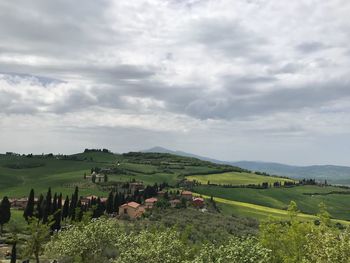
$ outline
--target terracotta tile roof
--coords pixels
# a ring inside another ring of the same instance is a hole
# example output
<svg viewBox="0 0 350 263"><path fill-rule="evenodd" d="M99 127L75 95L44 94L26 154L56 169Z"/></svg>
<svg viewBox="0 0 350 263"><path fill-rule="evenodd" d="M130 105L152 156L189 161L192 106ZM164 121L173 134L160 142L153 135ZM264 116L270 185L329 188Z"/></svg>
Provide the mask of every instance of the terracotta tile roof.
<svg viewBox="0 0 350 263"><path fill-rule="evenodd" d="M194 197L193 201L197 201L204 202L204 199L199 197L195 198Z"/></svg>
<svg viewBox="0 0 350 263"><path fill-rule="evenodd" d="M124 207L129 206L133 208L137 208L141 205L135 202L130 202L128 203L124 204L120 207Z"/></svg>
<svg viewBox="0 0 350 263"><path fill-rule="evenodd" d="M149 198L144 201L148 203L153 203L158 201L158 199L153 197L151 198Z"/></svg>
<svg viewBox="0 0 350 263"><path fill-rule="evenodd" d="M192 192L188 191L183 191L182 190L181 195L192 195Z"/></svg>

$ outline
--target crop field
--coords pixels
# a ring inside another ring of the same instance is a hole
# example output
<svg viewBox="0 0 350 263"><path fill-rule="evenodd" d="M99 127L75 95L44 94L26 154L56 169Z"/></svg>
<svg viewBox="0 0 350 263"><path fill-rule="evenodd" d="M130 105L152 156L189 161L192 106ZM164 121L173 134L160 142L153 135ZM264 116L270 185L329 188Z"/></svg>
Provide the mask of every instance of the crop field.
<svg viewBox="0 0 350 263"><path fill-rule="evenodd" d="M270 176L266 176L258 175L253 173L241 172L227 172L225 173L198 175L187 176L187 180L195 180L203 184L207 184L209 181L211 184L228 185L242 185L257 184L261 184L265 182L272 184L275 182L279 182L292 181L292 180L284 178Z"/></svg>
<svg viewBox="0 0 350 263"><path fill-rule="evenodd" d="M222 198L214 197L214 199L224 214L231 215L237 215L254 218L262 220L270 218L279 219L288 219L289 217L288 212L285 210L279 209L248 203L230 200ZM301 220L316 220L318 216L303 213L299 213L298 216ZM350 223L349 221L337 219L332 220L334 223L338 222L344 225L349 225ZM208 198L208 196L202 195L203 197Z"/></svg>
<svg viewBox="0 0 350 263"><path fill-rule="evenodd" d="M207 185L208 180L213 184L241 185L281 182L290 179L258 175L242 171L240 172L234 171L235 167L222 166L190 158L158 154L118 154L89 152L69 156L65 159L55 158L45 158L38 156L31 157L0 155L0 198L6 195L10 197L27 197L31 188L35 190L36 196L47 191L48 187L52 187L52 192L62 193L64 195L71 195L75 186L79 186L79 193L83 196L92 194L102 196L107 196L109 191L104 190L103 184L92 182L83 178L84 173L89 174L94 167L107 168L117 168L113 173L108 175L108 182L128 182L135 180L151 185L165 182L172 186L184 178L198 181L203 184L195 187L194 191L200 194L220 198L220 205L224 213L240 216L249 216L260 219L268 215L277 216L284 216L287 207L291 200L296 201L301 212L308 214L316 214L318 210L318 204L324 202L329 208L329 212L333 218L350 220L350 190L334 187L302 186L287 188L273 188L263 189L241 188L226 188L222 186ZM227 172L230 168L233 171Z"/></svg>
<svg viewBox="0 0 350 263"><path fill-rule="evenodd" d="M53 192L61 193L64 195L70 195L74 191L74 187L78 186L81 195L93 195L107 196L109 192L104 192L99 185L83 179L85 172L88 176L91 172L91 168L106 168L117 167L117 172L108 175L108 181L114 181L125 182L134 180L141 181L145 184L163 183L164 182L173 185L185 175L193 173L206 173L216 171L225 171L228 169L240 169L236 168L213 164L195 159L164 154L144 154L140 153L120 154L116 154L101 152L88 152L65 156L34 156L0 155L0 198L4 196L13 197L26 197L32 187L35 191L35 194L45 193L50 186Z"/></svg>
<svg viewBox="0 0 350 263"><path fill-rule="evenodd" d="M322 201L327 207L329 212L333 218L348 220L350 220L350 209L349 205L350 201L350 192L349 190L336 187L304 186L300 186L288 188L251 189L249 188L227 188L216 186L207 186L203 185L195 188L195 192L202 194L239 202L243 202L267 207L285 210L290 202L292 200L296 202L300 211L309 214L317 214L318 210L318 206Z"/></svg>

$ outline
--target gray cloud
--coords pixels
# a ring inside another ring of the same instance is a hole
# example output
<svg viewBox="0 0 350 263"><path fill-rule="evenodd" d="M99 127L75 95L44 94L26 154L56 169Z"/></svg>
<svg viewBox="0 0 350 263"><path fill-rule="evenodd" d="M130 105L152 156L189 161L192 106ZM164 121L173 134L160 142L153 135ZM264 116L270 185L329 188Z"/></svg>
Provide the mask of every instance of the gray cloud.
<svg viewBox="0 0 350 263"><path fill-rule="evenodd" d="M312 53L320 51L326 49L330 48L330 47L326 45L321 42L315 41L311 42L304 42L296 46L297 50L301 52L306 54L308 53Z"/></svg>
<svg viewBox="0 0 350 263"><path fill-rule="evenodd" d="M78 129L81 134L86 128L93 132L103 132L109 128L121 131L126 138L128 129L133 129L128 141L140 141L130 137L147 135L147 139L157 136L163 137L151 141L158 145L167 141L164 130L172 133L172 141L221 154L223 148L236 144L235 138L252 151L259 152L262 145L259 141L260 135L272 138L277 134L293 140L301 134L319 136L324 133L337 135L346 133L350 127L348 100L350 96L348 46L350 36L344 33L350 25L346 12L350 4L333 0L315 7L306 4L302 1L282 2L212 0L166 1L159 0L149 1L70 1L66 0L52 1L41 0L35 1L16 0L0 2L0 131L9 131L3 140L20 141L10 132L17 129L18 123L24 123L24 131L37 128L38 123L50 122L50 128L42 127L42 131L64 134L63 145L69 145L69 133L61 131ZM222 142L220 147L213 145L206 149L202 146L213 138ZM84 143L96 142L92 135L86 135ZM232 150L227 150L225 156L236 153ZM281 145L288 145L287 139ZM310 19L305 21L306 13Z"/></svg>
<svg viewBox="0 0 350 263"><path fill-rule="evenodd" d="M271 57L266 54L258 53L259 47L267 45L267 41L264 37L260 36L255 32L246 28L237 21L233 20L226 20L221 18L213 19L205 18L195 24L190 33L191 38L201 44L209 48L211 52L221 51L224 55L236 58L244 58L249 59L253 58L257 62L264 62L271 61Z"/></svg>

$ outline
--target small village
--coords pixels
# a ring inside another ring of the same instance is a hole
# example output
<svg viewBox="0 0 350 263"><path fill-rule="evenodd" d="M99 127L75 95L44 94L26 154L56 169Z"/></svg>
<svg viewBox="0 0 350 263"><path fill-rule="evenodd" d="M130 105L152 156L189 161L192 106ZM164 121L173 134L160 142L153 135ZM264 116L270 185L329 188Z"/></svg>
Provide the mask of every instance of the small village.
<svg viewBox="0 0 350 263"><path fill-rule="evenodd" d="M193 195L192 191L176 189L178 190L168 190L162 186L147 186L142 182L137 182L134 180L130 182L114 182L114 185L119 185L123 191L119 193L118 187L110 188L115 190L113 195L121 194L122 196L120 203L114 210L110 211L106 208L108 205L108 198L94 195L84 196L80 196L79 199L81 206L90 207L98 202L104 207L104 209L109 216L120 219L135 219L141 217L145 212L149 212L156 207L168 208L166 207L177 208L185 208L189 206L199 209L204 212L206 211L205 206L205 201L202 197ZM98 174L92 169L91 175L84 174L84 180L90 181L94 183L106 182L108 178L109 169L101 169ZM9 200L12 208L20 210L25 210L28 204L29 197L24 197L20 198L10 198ZM38 206L39 199L38 197L34 197L34 204ZM63 208L65 200L61 199L60 201ZM148 190L147 194L144 192Z"/></svg>
<svg viewBox="0 0 350 263"><path fill-rule="evenodd" d="M186 207L186 206L190 205L203 211L205 211L205 202L204 198L194 196L192 192L184 190L183 189L178 196L176 195L170 197L170 199L164 197L169 193L165 191L159 191L155 197L147 198L141 203L133 201L127 202L119 206L119 211L116 213L110 214L111 217L121 218L125 219L126 218L134 219L140 217L147 211L149 211L156 207L157 203L161 200L169 203L169 207L174 208ZM9 199L12 208L23 210L25 209L28 203L28 198L13 198ZM106 205L107 201L107 198L93 195L82 197L80 199L82 205L87 205L91 204L95 200L100 200L102 204ZM39 198L35 198L33 203L37 204ZM130 185L132 186L136 184L140 187L140 183L131 183ZM185 207L180 205L185 203ZM64 200L62 200L62 205L64 204Z"/></svg>

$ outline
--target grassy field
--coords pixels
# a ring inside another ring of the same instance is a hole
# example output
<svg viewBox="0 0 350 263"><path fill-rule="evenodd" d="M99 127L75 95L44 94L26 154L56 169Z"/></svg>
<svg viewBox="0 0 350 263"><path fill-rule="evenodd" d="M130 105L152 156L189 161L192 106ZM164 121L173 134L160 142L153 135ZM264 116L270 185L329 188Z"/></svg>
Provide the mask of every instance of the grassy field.
<svg viewBox="0 0 350 263"><path fill-rule="evenodd" d="M350 201L350 194L349 190L334 187L304 186L300 186L289 188L249 189L251 188L227 188L216 186L203 186L195 187L195 192L228 200L248 203L273 208L285 210L290 202L292 200L296 202L300 211L309 214L316 214L318 211L318 206L321 202L325 203L332 217L340 219L350 220L350 209L349 205ZM339 191L347 194L327 194L335 191ZM319 195L314 193L319 193L325 195Z"/></svg>
<svg viewBox="0 0 350 263"><path fill-rule="evenodd" d="M203 184L207 184L209 180L210 184L231 185L239 185L258 184L262 184L263 182L267 182L272 185L274 182L279 182L292 181L292 180L284 178L269 176L263 176L252 173L242 172L225 172L227 173L211 174L199 175L187 176L187 180L195 180Z"/></svg>
<svg viewBox="0 0 350 263"><path fill-rule="evenodd" d="M284 220L289 218L288 212L285 210L279 209L248 203L230 200L217 197L213 197L224 214L231 215L237 215L254 218L262 220L270 218L280 219ZM299 213L298 216L301 220L315 220L318 218L314 215L312 215L303 213ZM349 221L342 220L338 219L333 220L334 223L338 222L344 225L349 225L350 223ZM208 196L202 195L203 197L208 198Z"/></svg>
<svg viewBox="0 0 350 263"><path fill-rule="evenodd" d="M133 180L142 181L146 184L162 183L164 182L173 185L185 175L193 173L206 173L216 171L225 171L228 169L240 169L223 165L219 165L191 158L170 155L168 154L138 153L122 154L116 154L100 152L88 152L65 156L35 156L31 157L0 154L0 198L4 196L15 197L26 197L32 187L35 191L36 195L47 192L48 187L51 187L53 192L60 192L64 195L70 195L74 190L74 186L79 186L81 196L93 194L103 196L107 196L109 192L103 192L99 186L83 179L84 173L90 174L92 168L118 167L119 172L109 175L109 181L119 181L123 182Z"/></svg>
<svg viewBox="0 0 350 263"><path fill-rule="evenodd" d="M208 181L215 184L223 184L240 185L280 182L288 180L284 178L263 176L243 171L237 172L235 167L214 164L196 159L165 154L144 154L140 153L116 154L97 152L89 152L64 157L58 157L45 158L41 156L29 157L8 155L0 155L0 198L6 195L10 197L24 197L28 196L30 189L34 188L36 196L47 191L50 186L53 192L61 192L65 195L71 195L75 186L79 186L79 192L82 196L94 194L107 197L108 193L99 185L83 179L84 173L89 174L92 167L117 167L117 171L107 177L109 181L124 182L135 180L150 184L167 182L169 185L176 186L176 183L185 178L202 182L201 186L195 187L195 191L204 195L217 197L227 201L221 202L222 210L227 214L233 214L258 218L264 217L268 214L281 214L287 207L291 200L296 201L301 211L307 214L316 214L318 210L318 204L324 202L328 207L329 211L334 218L350 220L350 192L344 189L333 187L304 186L288 188L273 188L263 189L241 188L227 188L220 186L207 185ZM239 202L266 207L263 209L252 209L246 206L229 203L228 201ZM349 194L334 193L326 195L319 195L315 193L324 194L330 193L334 191L344 191Z"/></svg>

